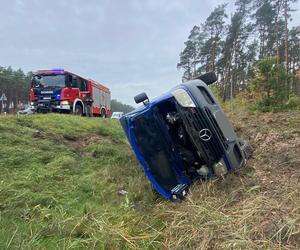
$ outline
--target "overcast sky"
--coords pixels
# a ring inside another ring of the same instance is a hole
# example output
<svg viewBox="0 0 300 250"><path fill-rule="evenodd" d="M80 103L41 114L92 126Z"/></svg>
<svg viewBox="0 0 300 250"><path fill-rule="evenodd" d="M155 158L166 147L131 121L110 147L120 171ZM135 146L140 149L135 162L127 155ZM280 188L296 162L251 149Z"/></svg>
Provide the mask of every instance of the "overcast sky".
<svg viewBox="0 0 300 250"><path fill-rule="evenodd" d="M80 75L100 82L112 89L112 97L129 104L133 104L133 96L145 90L150 97L156 96L181 82L182 73L175 68L190 30L195 25L203 22L212 9L225 1L213 0L76 0L0 0L0 66L11 66L15 69L21 68L26 72L37 69L63 68ZM293 14L293 24L300 24L300 10ZM229 11L233 9L233 3L228 6ZM295 7L300 9L299 3Z"/></svg>

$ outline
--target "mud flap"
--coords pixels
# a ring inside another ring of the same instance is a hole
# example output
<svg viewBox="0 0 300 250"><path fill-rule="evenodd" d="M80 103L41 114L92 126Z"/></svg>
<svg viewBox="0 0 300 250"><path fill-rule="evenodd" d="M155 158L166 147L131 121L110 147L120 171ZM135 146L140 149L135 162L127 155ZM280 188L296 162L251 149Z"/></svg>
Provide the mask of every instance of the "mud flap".
<svg viewBox="0 0 300 250"><path fill-rule="evenodd" d="M253 153L253 151L254 151L252 147L248 141L245 141L241 140L240 143L241 149L244 154L244 156L246 159L250 159L252 157Z"/></svg>
<svg viewBox="0 0 300 250"><path fill-rule="evenodd" d="M176 202L181 202L185 197L186 195L187 197L188 191L188 185L186 184L178 184L178 185L174 187L171 191L172 196L172 200Z"/></svg>

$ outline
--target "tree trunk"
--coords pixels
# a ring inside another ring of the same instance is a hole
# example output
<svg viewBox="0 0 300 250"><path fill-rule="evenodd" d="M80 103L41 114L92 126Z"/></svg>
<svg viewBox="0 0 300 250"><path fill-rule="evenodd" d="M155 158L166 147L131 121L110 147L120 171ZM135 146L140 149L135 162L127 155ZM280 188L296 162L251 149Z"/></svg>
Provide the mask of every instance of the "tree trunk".
<svg viewBox="0 0 300 250"><path fill-rule="evenodd" d="M280 62L280 58L279 41L279 25L278 21L281 8L281 2L283 1L279 0L277 2L277 12L275 18L275 25L276 41L276 63L279 64Z"/></svg>
<svg viewBox="0 0 300 250"><path fill-rule="evenodd" d="M223 91L223 103L228 97L228 83L230 76L231 64L233 56L235 49L235 41L233 42L233 46L230 50L230 52L228 60L226 63L226 64L224 72Z"/></svg>
<svg viewBox="0 0 300 250"><path fill-rule="evenodd" d="M289 34L288 27L288 15L287 11L288 5L287 0L285 0L284 5L284 10L285 26L285 52L286 72L288 72L289 68L289 63L288 46L288 32Z"/></svg>
<svg viewBox="0 0 300 250"><path fill-rule="evenodd" d="M289 33L288 28L288 5L287 1L289 0L285 0L284 3L284 10L285 28L285 67L287 74L289 71L289 59L288 42L288 37ZM287 99L289 99L290 87L290 82L288 78L286 81L287 95Z"/></svg>
<svg viewBox="0 0 300 250"><path fill-rule="evenodd" d="M215 60L216 54L217 40L217 36L216 38L215 36L214 41L211 53L211 69L209 70L214 71L215 71Z"/></svg>
<svg viewBox="0 0 300 250"><path fill-rule="evenodd" d="M265 55L264 49L265 43L265 27L263 27L262 35L261 46L261 53L260 58L263 58Z"/></svg>

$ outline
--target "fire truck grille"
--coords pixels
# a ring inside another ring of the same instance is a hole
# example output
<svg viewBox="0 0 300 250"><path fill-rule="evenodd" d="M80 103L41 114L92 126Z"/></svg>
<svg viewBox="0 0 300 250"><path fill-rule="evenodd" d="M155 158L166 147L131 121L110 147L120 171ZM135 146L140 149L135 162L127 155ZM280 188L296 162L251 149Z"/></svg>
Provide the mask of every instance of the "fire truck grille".
<svg viewBox="0 0 300 250"><path fill-rule="evenodd" d="M54 96L47 94L42 94L40 98L41 100L48 101L54 101L55 100Z"/></svg>
<svg viewBox="0 0 300 250"><path fill-rule="evenodd" d="M54 95L48 94L42 94L39 96L38 103L43 105L43 107L48 108L49 108L53 105L59 105L59 101L55 99ZM42 107L40 105L38 106Z"/></svg>

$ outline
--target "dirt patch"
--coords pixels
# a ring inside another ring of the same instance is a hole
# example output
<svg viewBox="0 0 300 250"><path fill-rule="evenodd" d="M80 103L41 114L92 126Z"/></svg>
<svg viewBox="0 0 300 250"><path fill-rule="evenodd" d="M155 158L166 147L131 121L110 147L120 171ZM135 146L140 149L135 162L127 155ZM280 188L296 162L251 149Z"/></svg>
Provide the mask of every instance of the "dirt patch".
<svg viewBox="0 0 300 250"><path fill-rule="evenodd" d="M75 151L77 151L90 145L96 143L100 141L104 141L112 143L114 143L112 139L111 138L107 136L103 136L95 134L91 134L91 135L84 137L79 137L81 138L71 136L69 135L64 135L64 139L65 144L69 145L70 147L75 149Z"/></svg>
<svg viewBox="0 0 300 250"><path fill-rule="evenodd" d="M254 155L254 159L252 163L255 166L264 174L271 172L273 176L278 174L286 176L300 177L300 112L294 111L296 112L276 113L241 113L235 113L231 115L235 129L241 137L248 139L255 150Z"/></svg>
<svg viewBox="0 0 300 250"><path fill-rule="evenodd" d="M47 138L47 136L45 132L38 130L34 130L32 134L33 139L34 138L43 139Z"/></svg>
<svg viewBox="0 0 300 250"><path fill-rule="evenodd" d="M259 185L259 195L264 196L266 201L270 201L273 203L264 205L261 209L265 212L260 215L262 222L261 229L264 235L267 235L274 240L280 236L281 242L285 241L287 245L290 244L296 245L300 244L300 238L297 238L300 227L299 223L295 218L300 218L299 210L294 207L299 202L300 192L299 182L300 180L300 111L295 112L277 113L257 113L245 112L241 113L237 112L230 115L234 126L238 135L250 141L254 149L254 157L248 162L248 166L255 170L250 180L244 179L246 182L255 181L255 185Z"/></svg>

